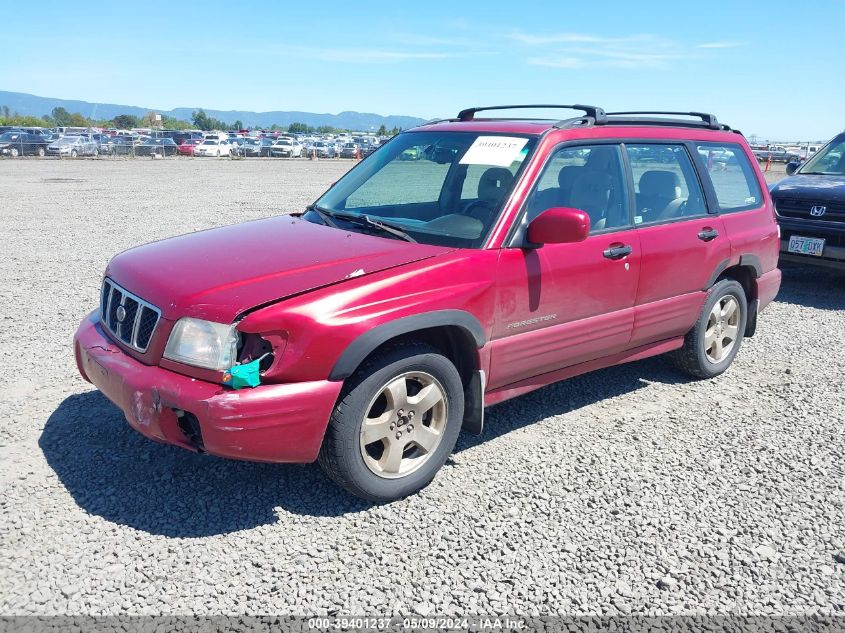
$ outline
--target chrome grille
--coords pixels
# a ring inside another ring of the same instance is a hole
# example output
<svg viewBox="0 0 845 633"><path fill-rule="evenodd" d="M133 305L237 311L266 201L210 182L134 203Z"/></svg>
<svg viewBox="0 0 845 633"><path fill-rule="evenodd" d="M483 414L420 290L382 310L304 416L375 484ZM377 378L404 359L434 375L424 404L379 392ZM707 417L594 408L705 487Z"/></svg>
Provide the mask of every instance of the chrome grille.
<svg viewBox="0 0 845 633"><path fill-rule="evenodd" d="M140 352L146 351L160 317L160 310L124 289L109 279L105 279L102 286L100 302L101 322L106 329L124 344Z"/></svg>

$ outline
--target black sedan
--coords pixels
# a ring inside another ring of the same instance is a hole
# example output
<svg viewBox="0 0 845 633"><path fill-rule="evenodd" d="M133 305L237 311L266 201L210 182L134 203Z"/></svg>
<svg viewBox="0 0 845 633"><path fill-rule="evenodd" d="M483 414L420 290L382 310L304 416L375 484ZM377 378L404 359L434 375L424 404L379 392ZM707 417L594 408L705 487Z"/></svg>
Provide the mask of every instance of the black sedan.
<svg viewBox="0 0 845 633"><path fill-rule="evenodd" d="M10 131L0 134L0 154L13 157L24 155L45 156L49 140L38 134L33 134L25 132Z"/></svg>
<svg viewBox="0 0 845 633"><path fill-rule="evenodd" d="M135 156L148 156L152 157L161 156L173 156L177 155L177 145L173 139L169 138L149 138L143 140L140 144L135 147Z"/></svg>
<svg viewBox="0 0 845 633"><path fill-rule="evenodd" d="M131 137L125 136L114 136L101 141L99 145L99 151L101 155L129 155L133 153L134 146Z"/></svg>

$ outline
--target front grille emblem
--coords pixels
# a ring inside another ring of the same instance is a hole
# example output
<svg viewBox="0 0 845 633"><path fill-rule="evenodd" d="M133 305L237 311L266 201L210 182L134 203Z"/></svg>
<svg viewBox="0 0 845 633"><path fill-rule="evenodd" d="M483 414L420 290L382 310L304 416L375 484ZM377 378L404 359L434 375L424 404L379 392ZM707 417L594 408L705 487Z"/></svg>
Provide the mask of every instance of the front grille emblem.
<svg viewBox="0 0 845 633"><path fill-rule="evenodd" d="M820 217L825 214L827 209L826 206L812 206L810 210L810 215L814 217Z"/></svg>
<svg viewBox="0 0 845 633"><path fill-rule="evenodd" d="M122 288L106 277L103 282L100 302L101 322L105 329L119 341L142 353L146 351L158 324L161 314L159 309Z"/></svg>

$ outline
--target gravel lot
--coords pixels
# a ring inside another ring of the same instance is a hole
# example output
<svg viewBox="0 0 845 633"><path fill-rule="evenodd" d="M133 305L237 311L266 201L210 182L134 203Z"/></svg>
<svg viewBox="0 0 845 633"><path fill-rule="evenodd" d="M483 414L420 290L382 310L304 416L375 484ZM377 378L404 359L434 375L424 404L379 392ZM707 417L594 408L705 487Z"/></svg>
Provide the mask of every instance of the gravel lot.
<svg viewBox="0 0 845 633"><path fill-rule="evenodd" d="M431 614L704 614L843 614L845 607L845 482L842 433L845 416L845 282L815 271L787 269L780 297L763 315L757 337L746 341L732 370L714 381L690 383L660 357L573 379L488 410L486 435L461 439L454 457L429 488L413 498L383 506L371 506L337 490L315 466L256 465L205 457L150 442L128 428L119 412L77 375L69 339L81 318L96 305L100 274L113 253L154 239L302 208L350 166L349 161L170 161L0 160L2 322L0 347L5 373L0 401L0 614L408 613Z"/></svg>

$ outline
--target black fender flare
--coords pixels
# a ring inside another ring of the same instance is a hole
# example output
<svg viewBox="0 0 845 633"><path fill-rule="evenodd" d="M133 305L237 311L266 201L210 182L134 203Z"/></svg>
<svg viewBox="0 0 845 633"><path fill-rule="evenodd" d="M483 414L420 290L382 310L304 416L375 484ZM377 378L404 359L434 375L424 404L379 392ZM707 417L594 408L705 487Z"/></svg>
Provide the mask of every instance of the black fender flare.
<svg viewBox="0 0 845 633"><path fill-rule="evenodd" d="M379 346L396 337L416 331L438 327L448 326L459 327L471 337L478 349L486 344L484 328L475 316L463 310L440 310L400 318L375 327L359 336L349 344L335 363L329 376L329 380L335 381L347 379L368 355Z"/></svg>
<svg viewBox="0 0 845 633"><path fill-rule="evenodd" d="M711 275L703 289L705 291L710 289L714 285L716 281L722 274L730 265L730 259L725 259L719 264Z"/></svg>
<svg viewBox="0 0 845 633"><path fill-rule="evenodd" d="M759 257L753 254L745 254L740 256L739 261L736 265L752 269L754 271L753 278L756 279L762 275L762 266ZM719 264L711 275L703 290L707 290L713 286L724 271L731 267L730 260L726 259Z"/></svg>
<svg viewBox="0 0 845 633"><path fill-rule="evenodd" d="M761 262L758 256L753 254L744 254L740 256L739 265L751 268L754 270L754 278L757 279L763 274L763 270Z"/></svg>

